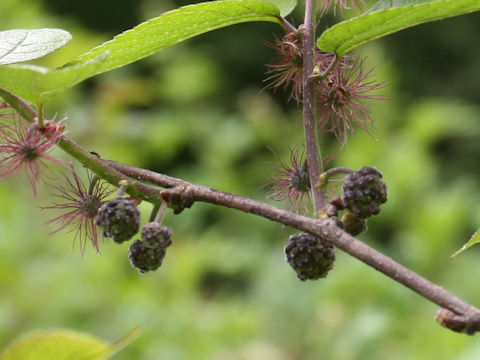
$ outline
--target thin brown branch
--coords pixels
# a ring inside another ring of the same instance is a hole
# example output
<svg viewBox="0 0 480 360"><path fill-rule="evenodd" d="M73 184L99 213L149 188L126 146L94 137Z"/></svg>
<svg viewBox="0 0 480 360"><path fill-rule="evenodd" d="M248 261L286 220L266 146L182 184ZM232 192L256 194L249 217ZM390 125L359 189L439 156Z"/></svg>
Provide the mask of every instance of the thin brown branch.
<svg viewBox="0 0 480 360"><path fill-rule="evenodd" d="M480 310L412 271L399 264L392 259L375 250L342 230L338 225L334 218L320 219L315 219L299 215L255 200L197 185L176 178L108 160L109 165L129 177L167 188L162 194L174 191L177 198L179 193L184 197L178 200L192 204L195 200L222 206L261 216L271 220L312 234L330 243L398 282L411 289L427 299L451 312L455 318L455 326L452 330L470 334L480 330Z"/></svg>
<svg viewBox="0 0 480 360"><path fill-rule="evenodd" d="M161 203L161 197L158 189L153 188L137 182L136 180L125 177L125 175L110 167L105 162L101 161L97 155L88 151L80 145L64 135L59 140L57 144L62 150L69 154L88 168L97 174L101 178L105 180L114 186L119 186L119 183L123 180L128 182L127 191L129 194L154 204ZM15 95L0 88L0 96L21 115L25 121L32 123L36 121L38 114L33 108L22 99Z"/></svg>
<svg viewBox="0 0 480 360"><path fill-rule="evenodd" d="M317 214L324 209L327 204L326 195L324 191L316 186L317 185L322 168L320 160L321 156L316 133L316 125L314 116L315 98L315 80L310 76L314 73L315 61L315 47L314 40L315 36L314 27L314 17L315 13L314 4L314 0L306 0L304 24L301 26L303 47L303 118L305 138L306 157L310 176L310 182L312 185L312 193L313 201Z"/></svg>
<svg viewBox="0 0 480 360"><path fill-rule="evenodd" d="M342 230L334 218L320 219L309 218L244 197L216 190L150 171L110 161L102 160L84 149L70 139L64 137L59 145L64 150L88 167L96 171L97 175L118 185L119 180L126 180L130 183L134 183L134 188L136 195L155 204L159 204L162 199L168 199L178 205L177 212L189 207L196 201L200 201L227 207L264 217L271 220L312 234L330 243L374 268L433 302L444 308L437 314L436 319L439 323L455 331L470 334L480 331L480 310L412 271L397 263L392 259L371 248ZM14 105L27 120L33 121L36 114L34 110L14 96L10 98L10 94L6 94L5 100ZM141 183L145 181L168 189L162 191Z"/></svg>

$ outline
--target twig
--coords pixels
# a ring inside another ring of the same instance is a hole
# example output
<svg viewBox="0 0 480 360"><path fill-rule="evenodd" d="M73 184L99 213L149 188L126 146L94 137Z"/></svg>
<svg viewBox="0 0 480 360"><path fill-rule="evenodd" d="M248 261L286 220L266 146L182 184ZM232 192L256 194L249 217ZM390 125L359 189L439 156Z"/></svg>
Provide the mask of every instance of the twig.
<svg viewBox="0 0 480 360"><path fill-rule="evenodd" d="M127 178L125 175L110 167L95 154L88 151L78 144L66 136L62 136L59 140L57 144L60 148L72 156L103 179L113 185L119 187L122 180L126 180L128 184L126 191L131 195L154 204L162 202L159 190L140 183L134 179ZM7 91L0 89L0 96L15 109L19 112L19 113L26 121L31 123L35 122L38 117L38 113L23 100Z"/></svg>
<svg viewBox="0 0 480 360"><path fill-rule="evenodd" d="M118 186L119 180L127 180L130 185L126 191L134 191L133 195L157 205L166 197L178 202L180 209L191 206L196 200L235 209L260 216L271 220L312 234L330 243L374 268L433 302L444 308L436 315L436 320L445 326L455 331L470 334L480 331L480 310L412 271L404 267L388 257L371 248L342 230L334 218L315 219L299 215L255 200L197 185L173 177L111 161L102 160L84 149L67 137L63 137L59 146L92 170L96 171L97 175ZM16 100L19 98L6 96L0 92L6 101L17 106L20 113L29 121L33 121L37 113L23 102ZM140 183L140 181L157 185L167 189L162 190ZM168 196L170 192L173 196ZM65 145L61 146L63 141Z"/></svg>
<svg viewBox="0 0 480 360"><path fill-rule="evenodd" d="M264 217L271 220L312 234L332 244L391 278L416 292L420 295L453 313L455 317L455 331L471 334L480 330L480 310L412 271L363 243L342 230L333 218L321 219L315 219L299 215L255 200L197 185L176 178L108 160L108 165L128 176L166 188L162 193L174 190L176 194L181 193L184 197L181 201L193 202L198 201L219 205ZM441 325L448 326L445 322Z"/></svg>
<svg viewBox="0 0 480 360"><path fill-rule="evenodd" d="M315 96L315 80L310 76L314 73L315 60L314 27L314 0L306 0L304 24L301 26L303 46L303 116L305 139L306 157L308 165L313 201L315 207L316 215L326 207L327 201L325 192L316 186L322 169L320 161L320 151L316 131L316 125L314 116Z"/></svg>

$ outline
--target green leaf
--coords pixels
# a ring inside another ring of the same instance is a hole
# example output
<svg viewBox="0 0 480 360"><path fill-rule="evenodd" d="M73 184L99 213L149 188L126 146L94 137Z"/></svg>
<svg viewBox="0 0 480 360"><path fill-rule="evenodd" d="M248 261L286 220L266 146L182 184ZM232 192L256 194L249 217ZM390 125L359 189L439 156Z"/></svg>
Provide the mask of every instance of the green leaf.
<svg viewBox="0 0 480 360"><path fill-rule="evenodd" d="M431 2L431 0L380 0L367 11L367 13L370 13L376 11L397 7L401 7L423 3Z"/></svg>
<svg viewBox="0 0 480 360"><path fill-rule="evenodd" d="M472 236L468 242L466 243L458 250L453 254L450 257L450 259L452 259L462 253L469 248L474 245L480 242L480 229L478 229Z"/></svg>
<svg viewBox="0 0 480 360"><path fill-rule="evenodd" d="M86 62L57 69L51 69L44 67L29 65L20 65L0 66L0 87L24 99L37 104L43 103L50 98L67 89L79 82L89 77L98 70L108 57L108 52Z"/></svg>
<svg viewBox="0 0 480 360"><path fill-rule="evenodd" d="M268 21L280 23L280 14L278 8L270 3L264 1L250 0L225 0L206 2L182 7L140 24L132 29L118 35L113 39L101 45L82 55L71 63L74 64L82 63L108 51L111 53L107 60L98 71L98 73L117 68L133 62L150 55L160 50L209 31L235 24L254 21Z"/></svg>
<svg viewBox="0 0 480 360"><path fill-rule="evenodd" d="M225 0L221 1L213 1L182 7L145 22L82 55L62 68L53 70L39 67L12 65L5 67L0 67L0 87L27 100L40 103L72 86L81 81L93 76L128 64L141 59L169 46L209 31L235 24L254 21L267 21L281 23L279 9L269 2L254 0Z"/></svg>
<svg viewBox="0 0 480 360"><path fill-rule="evenodd" d="M271 3L278 7L280 11L280 16L284 17L290 14L295 8L297 4L297 0L264 0Z"/></svg>
<svg viewBox="0 0 480 360"><path fill-rule="evenodd" d="M475 0L381 0L369 11L361 15L335 25L324 32L317 41L318 48L324 51L330 52L334 52L339 55L343 55L351 51L358 46L365 43L409 27L432 21L439 20L480 10L480 0Z"/></svg>
<svg viewBox="0 0 480 360"><path fill-rule="evenodd" d="M22 62L39 58L44 56L54 51L68 43L72 37L67 31L59 29L51 29L45 28L43 29L20 29L0 31L0 65Z"/></svg>
<svg viewBox="0 0 480 360"><path fill-rule="evenodd" d="M110 344L96 338L87 334L64 329L58 330L40 330L26 335L19 338L9 345L0 355L0 360L101 360L106 359L124 347L134 339L138 335L140 327L137 327L120 340Z"/></svg>

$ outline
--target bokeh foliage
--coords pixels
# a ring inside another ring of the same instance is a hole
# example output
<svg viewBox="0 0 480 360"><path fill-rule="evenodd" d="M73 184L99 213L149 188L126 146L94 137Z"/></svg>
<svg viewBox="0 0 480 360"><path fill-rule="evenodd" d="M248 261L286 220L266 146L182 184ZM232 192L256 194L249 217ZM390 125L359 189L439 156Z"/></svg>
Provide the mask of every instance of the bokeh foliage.
<svg viewBox="0 0 480 360"><path fill-rule="evenodd" d="M78 248L72 252L72 234L47 235L52 229L41 224L55 215L37 208L52 203L47 187L34 199L24 178L0 186L0 348L20 334L36 328L61 327L84 331L112 341L140 323L144 333L115 359L342 359L478 359L480 347L473 338L446 331L432 320L437 307L341 252L329 278L316 282L300 283L283 259L283 248L292 230L253 216L200 203L178 216L166 215L166 223L174 228L173 244L159 272L141 276L130 267L126 255L127 247L104 241L100 255L90 248L83 258ZM263 90L264 66L274 54L261 41L271 41L273 32L280 36L277 24L244 24L206 34L127 67L95 77L52 100L46 108L48 115L68 116L68 135L105 157L148 168L216 188L264 200L270 171L266 162L276 161L266 146L270 146L284 159L288 159L288 149L303 142L299 107L285 103L286 95ZM480 49L473 45L480 30L479 13L406 30L358 49L376 69L378 79L388 81L393 100L372 105L376 126L373 138L357 130L333 164L355 168L370 164L381 170L388 185L389 200L378 217L372 219L363 240L471 302L480 305L476 279L479 252L474 248L451 262L447 258L480 226L479 184L480 126ZM193 1L82 1L83 9L54 0L12 0L0 2L3 30L13 28L54 27L66 29L75 36L70 45L36 63L56 67L139 22ZM338 145L326 137L323 142L326 154L338 151ZM147 220L150 207L142 203L143 221ZM84 15L84 8L94 9L95 16Z"/></svg>

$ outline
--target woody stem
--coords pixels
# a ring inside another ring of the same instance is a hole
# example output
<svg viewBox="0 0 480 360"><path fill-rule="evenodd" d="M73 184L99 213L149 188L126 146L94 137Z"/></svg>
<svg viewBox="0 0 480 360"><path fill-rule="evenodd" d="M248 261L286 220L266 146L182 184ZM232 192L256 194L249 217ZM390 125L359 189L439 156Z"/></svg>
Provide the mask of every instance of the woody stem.
<svg viewBox="0 0 480 360"><path fill-rule="evenodd" d="M310 76L313 74L315 63L315 48L314 39L315 35L314 26L314 16L315 12L314 5L314 0L306 0L305 14L304 23L302 27L303 55L303 114L306 154L312 191L312 196L314 204L316 216L320 215L320 213L325 207L327 203L326 195L324 191L316 186L319 180L320 174L322 170L320 159L321 154L316 133L316 124L314 116L315 100L315 80Z"/></svg>

